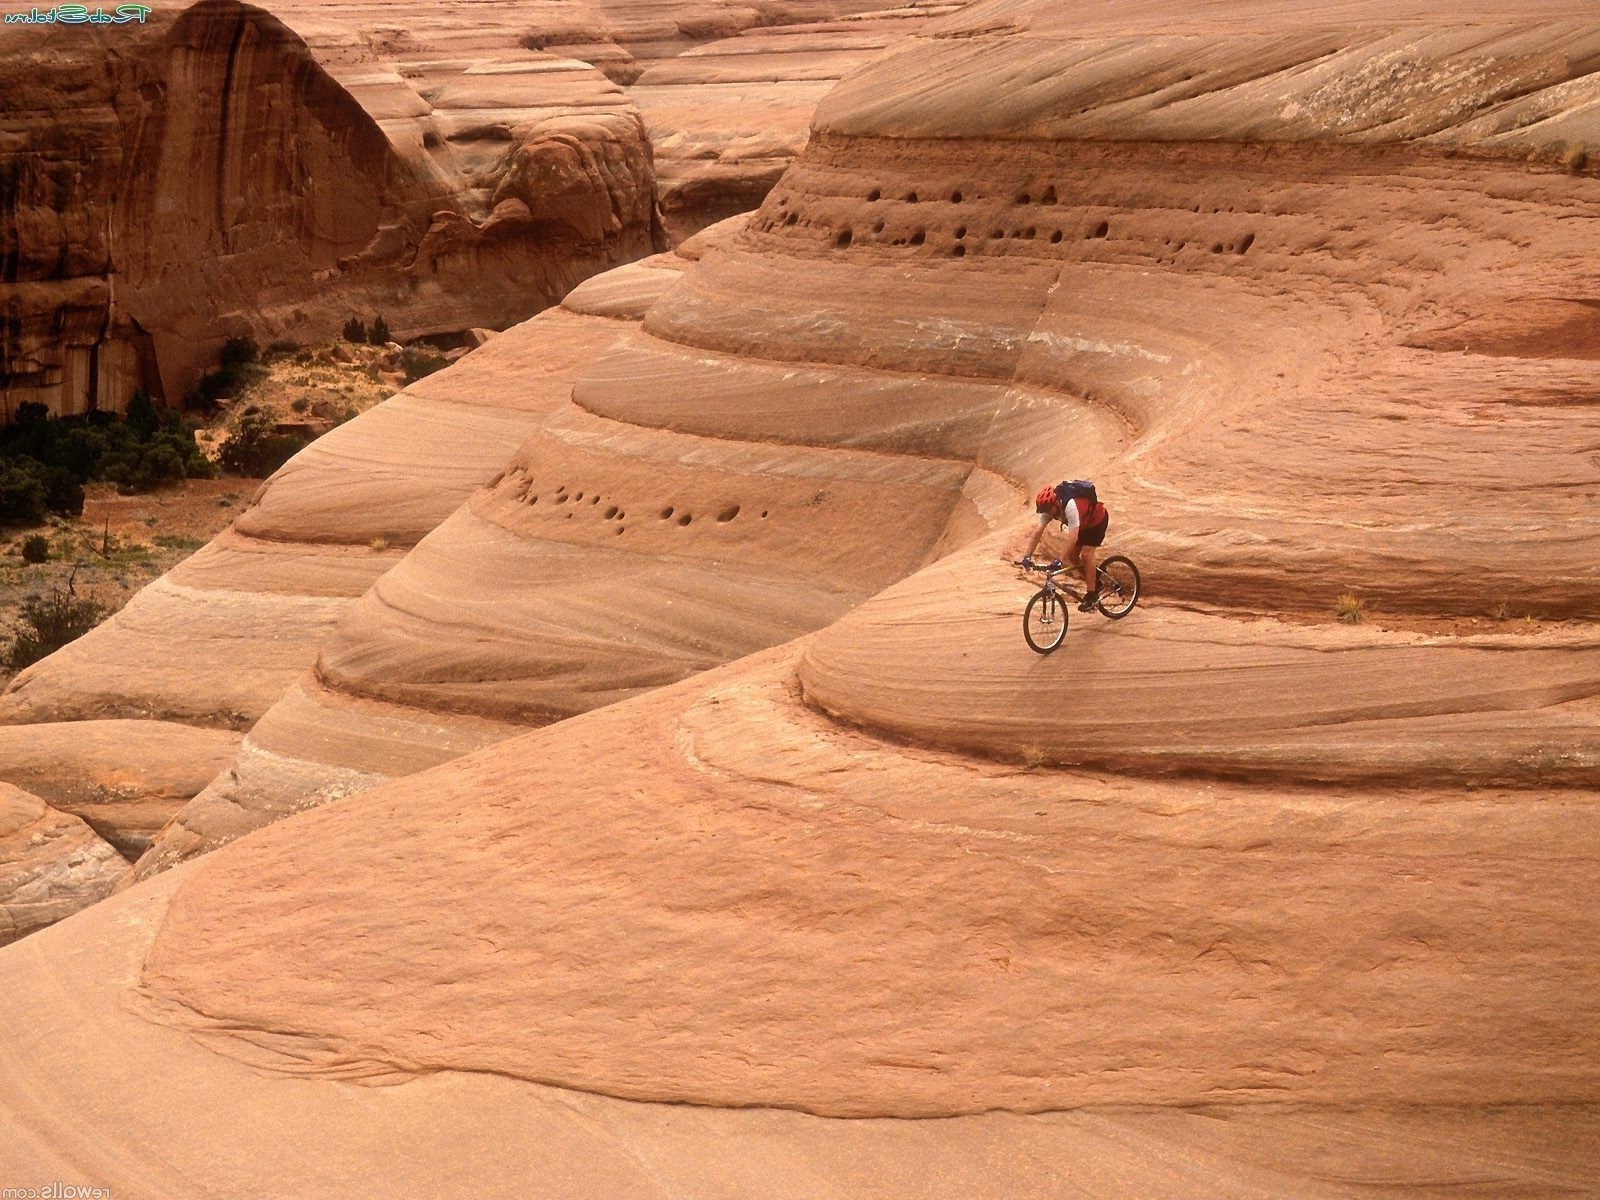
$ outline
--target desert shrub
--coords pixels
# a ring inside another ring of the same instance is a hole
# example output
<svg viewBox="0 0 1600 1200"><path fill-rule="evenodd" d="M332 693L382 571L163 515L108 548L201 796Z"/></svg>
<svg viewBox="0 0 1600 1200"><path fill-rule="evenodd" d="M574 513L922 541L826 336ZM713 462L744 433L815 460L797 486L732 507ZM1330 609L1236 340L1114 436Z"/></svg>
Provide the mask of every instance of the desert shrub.
<svg viewBox="0 0 1600 1200"><path fill-rule="evenodd" d="M368 328L366 340L371 344L378 346L386 345L391 339L390 332L386 322L382 316L378 314Z"/></svg>
<svg viewBox="0 0 1600 1200"><path fill-rule="evenodd" d="M279 339L269 343L263 355L263 359L278 359L290 357L295 357L298 361L298 356L301 351L300 343L291 339Z"/></svg>
<svg viewBox="0 0 1600 1200"><path fill-rule="evenodd" d="M245 413L234 433L221 446L218 459L225 471L252 477L267 475L278 469L307 444L303 438L275 432L271 417L259 411Z"/></svg>
<svg viewBox="0 0 1600 1200"><path fill-rule="evenodd" d="M358 317L352 315L343 328L342 335L344 340L353 343L364 343L367 339L366 328Z"/></svg>
<svg viewBox="0 0 1600 1200"><path fill-rule="evenodd" d="M94 628L105 615L105 607L92 598L77 596L70 581L65 587L55 586L49 595L29 598L21 605L19 630L12 640L5 657L6 667L18 671L49 655Z"/></svg>
<svg viewBox="0 0 1600 1200"><path fill-rule="evenodd" d="M412 347L407 347L400 358L406 382L410 383L440 370L449 365L446 359L435 353L420 351Z"/></svg>
<svg viewBox="0 0 1600 1200"><path fill-rule="evenodd" d="M149 440L161 427L160 417L153 403L143 389L137 389L130 400L125 415L125 420L130 431L140 440Z"/></svg>
<svg viewBox="0 0 1600 1200"><path fill-rule="evenodd" d="M37 524L43 520L46 513L46 489L39 464L22 461L0 462L0 521L24 524Z"/></svg>
<svg viewBox="0 0 1600 1200"><path fill-rule="evenodd" d="M33 534L24 539L21 544L21 555L25 563L32 564L42 564L49 560L50 544L47 536L40 534Z"/></svg>
<svg viewBox="0 0 1600 1200"><path fill-rule="evenodd" d="M48 512L77 516L83 509L85 483L104 478L127 490L145 490L166 481L214 475L214 469L195 443L193 433L177 413L159 411L142 391L131 399L127 419L99 412L76 417L52 418L38 406L19 406L41 410L20 413L17 424L0 429L0 521L36 523Z"/></svg>
<svg viewBox="0 0 1600 1200"><path fill-rule="evenodd" d="M1353 624L1362 623L1365 618L1365 606L1362 598L1353 593L1346 592L1340 596L1336 604L1336 614L1338 619L1345 623Z"/></svg>

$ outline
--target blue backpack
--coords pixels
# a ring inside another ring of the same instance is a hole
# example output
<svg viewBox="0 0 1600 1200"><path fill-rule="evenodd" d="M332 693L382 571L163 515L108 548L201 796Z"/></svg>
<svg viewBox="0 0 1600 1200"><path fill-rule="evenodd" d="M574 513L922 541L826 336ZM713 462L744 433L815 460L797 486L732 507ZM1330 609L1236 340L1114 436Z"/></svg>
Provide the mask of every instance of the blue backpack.
<svg viewBox="0 0 1600 1200"><path fill-rule="evenodd" d="M1058 499L1064 507L1073 500L1080 497L1087 499L1091 508L1098 503L1094 482L1079 479L1064 481L1056 485L1054 490Z"/></svg>

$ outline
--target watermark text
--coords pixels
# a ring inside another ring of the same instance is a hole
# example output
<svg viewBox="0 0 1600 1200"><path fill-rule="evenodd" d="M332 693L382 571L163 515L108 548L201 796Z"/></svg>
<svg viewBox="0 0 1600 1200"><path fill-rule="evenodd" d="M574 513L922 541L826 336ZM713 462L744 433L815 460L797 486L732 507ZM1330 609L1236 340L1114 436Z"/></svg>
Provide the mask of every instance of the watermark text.
<svg viewBox="0 0 1600 1200"><path fill-rule="evenodd" d="M67 25L86 24L99 25L136 23L143 24L152 10L149 6L138 4L118 4L109 12L98 6L91 10L86 6L69 4L43 9L35 7L25 12L8 12L3 15L5 24L56 24Z"/></svg>

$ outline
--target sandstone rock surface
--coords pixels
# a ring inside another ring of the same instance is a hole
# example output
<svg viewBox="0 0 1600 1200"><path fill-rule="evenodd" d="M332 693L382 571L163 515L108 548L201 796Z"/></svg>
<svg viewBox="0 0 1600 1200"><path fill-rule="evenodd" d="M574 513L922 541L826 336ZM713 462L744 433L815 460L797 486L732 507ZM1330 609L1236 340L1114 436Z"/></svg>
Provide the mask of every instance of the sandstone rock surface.
<svg viewBox="0 0 1600 1200"><path fill-rule="evenodd" d="M1303 1197L1592 1194L1600 1142L1600 927L1583 899L1600 863L1595 415L1585 335L1597 177L1550 132L1582 129L1597 100L1593 19L1562 0L1516 9L1480 0L1444 24L1419 4L1083 5L981 2L842 84L819 110L808 146L752 220L577 291L566 308L501 335L431 383L442 403L476 361L488 396L551 362L511 446L453 480L449 512L407 519L404 556L313 645L317 662L250 731L227 786L207 789L153 865L232 841L0 953L0 1013L52 1012L0 1065L0 1103L26 1160L149 1189L232 1195L282 1128L349 1131L288 1169L285 1193L335 1194L378 1154L404 1183L437 1180L431 1149L447 1141L466 1180L517 1195L597 1194ZM1017 635L1028 584L1015 572L1033 485L1068 473L1095 476L1113 512L1112 542L1145 567L1146 600L1127 622L1075 617L1066 648L1040 658ZM307 457L273 483L238 535L275 545L318 515L359 550L376 517L337 514L333 462ZM349 497L394 496L373 466L401 440L368 425ZM162 1108L125 1099L179 1086L205 1135L177 1139ZM1364 625L1334 619L1342 591L1368 604ZM922 62L950 86L916 101ZM81 1084L61 1103L41 1101L62 1072Z"/></svg>
<svg viewBox="0 0 1600 1200"><path fill-rule="evenodd" d="M231 761L240 736L231 732L152 721L119 720L50 723L42 725L0 726L0 778L45 800L56 810L80 818L128 859L136 858L148 848L152 836Z"/></svg>
<svg viewBox="0 0 1600 1200"><path fill-rule="evenodd" d="M63 919L108 895L129 869L126 861L80 819L53 809L42 800L11 785L0 783L0 945L6 944Z"/></svg>

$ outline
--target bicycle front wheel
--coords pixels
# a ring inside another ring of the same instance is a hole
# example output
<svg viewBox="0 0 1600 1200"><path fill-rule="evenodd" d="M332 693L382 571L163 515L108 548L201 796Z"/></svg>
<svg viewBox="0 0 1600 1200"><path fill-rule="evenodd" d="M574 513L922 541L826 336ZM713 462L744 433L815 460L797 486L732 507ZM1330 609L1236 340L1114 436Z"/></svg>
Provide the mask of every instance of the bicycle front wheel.
<svg viewBox="0 0 1600 1200"><path fill-rule="evenodd" d="M1031 649L1040 654L1048 654L1059 646L1065 635L1068 623L1067 609L1060 595L1048 589L1042 589L1029 600L1024 613L1023 622L1025 640Z"/></svg>
<svg viewBox="0 0 1600 1200"><path fill-rule="evenodd" d="M1125 556L1114 555L1107 558L1098 565L1100 597L1097 607L1102 614L1111 619L1119 619L1127 615L1136 604L1140 593L1140 576L1135 564Z"/></svg>

